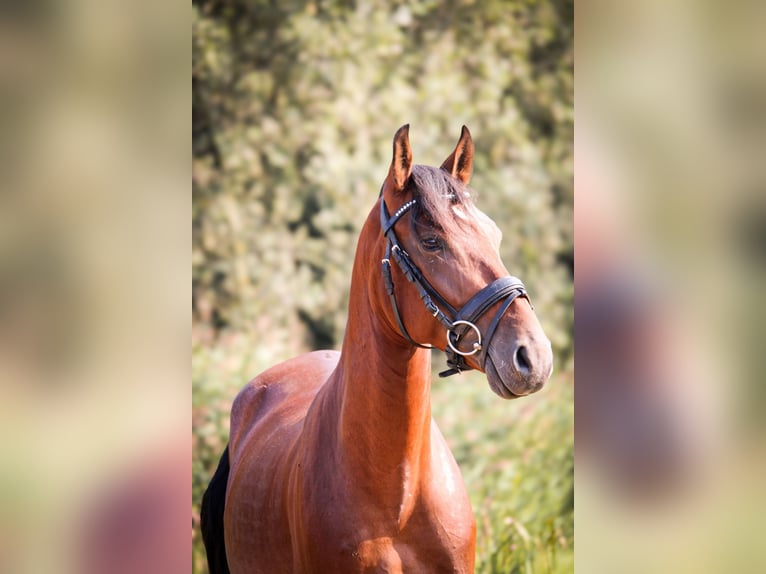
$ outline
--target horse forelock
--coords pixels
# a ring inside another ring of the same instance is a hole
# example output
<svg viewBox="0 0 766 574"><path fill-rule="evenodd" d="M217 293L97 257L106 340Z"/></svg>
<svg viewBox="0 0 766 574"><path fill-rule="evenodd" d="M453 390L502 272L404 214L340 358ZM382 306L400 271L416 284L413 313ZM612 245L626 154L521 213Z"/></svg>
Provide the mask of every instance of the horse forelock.
<svg viewBox="0 0 766 574"><path fill-rule="evenodd" d="M442 169L420 165L413 165L410 181L412 195L417 201L413 209L413 216L411 220L416 232L425 228L430 228L446 237L461 237L467 233L466 219L456 214L456 207L473 204L471 190L461 182L452 177Z"/></svg>

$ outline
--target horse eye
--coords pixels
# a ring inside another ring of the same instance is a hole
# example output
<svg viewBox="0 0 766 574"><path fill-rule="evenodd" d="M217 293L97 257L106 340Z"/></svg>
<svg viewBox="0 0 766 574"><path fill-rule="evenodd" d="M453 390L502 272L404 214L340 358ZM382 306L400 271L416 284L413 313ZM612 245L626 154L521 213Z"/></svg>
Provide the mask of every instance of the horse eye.
<svg viewBox="0 0 766 574"><path fill-rule="evenodd" d="M441 250L443 246L442 241L438 237L432 236L421 239L421 245L426 251L430 251L432 252Z"/></svg>

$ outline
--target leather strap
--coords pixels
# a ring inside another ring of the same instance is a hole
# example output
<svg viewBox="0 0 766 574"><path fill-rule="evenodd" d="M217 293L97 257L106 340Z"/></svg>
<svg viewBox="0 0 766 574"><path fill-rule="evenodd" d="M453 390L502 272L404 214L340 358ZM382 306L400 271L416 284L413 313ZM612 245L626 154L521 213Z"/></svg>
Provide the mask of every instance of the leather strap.
<svg viewBox="0 0 766 574"><path fill-rule="evenodd" d="M478 357L480 366L483 370L490 343L502 317L515 299L521 296L529 300L524 285L518 278L511 276L498 278L478 292L458 310L448 303L427 280L408 254L401 246L394 230L395 225L418 201L414 198L402 205L393 215L389 215L381 190L380 208L382 234L387 238L386 254L382 262L382 272L385 285L400 332L413 345L422 348L431 349L432 345L423 345L413 340L406 328L399 312L391 270L391 258L393 257L408 280L415 285L426 308L445 328L450 342L446 350L448 370L439 373L441 378L472 369L467 363L463 354L455 351L462 338L470 328L478 330L474 323L494 305L500 301L504 301L484 335ZM445 309L454 318L452 319L441 309Z"/></svg>

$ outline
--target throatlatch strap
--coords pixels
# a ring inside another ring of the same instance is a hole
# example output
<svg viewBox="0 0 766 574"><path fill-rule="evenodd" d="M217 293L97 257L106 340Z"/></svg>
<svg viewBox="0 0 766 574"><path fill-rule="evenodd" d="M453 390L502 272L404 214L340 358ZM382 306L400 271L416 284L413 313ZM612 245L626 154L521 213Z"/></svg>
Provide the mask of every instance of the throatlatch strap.
<svg viewBox="0 0 766 574"><path fill-rule="evenodd" d="M396 301L395 290L391 272L390 258L391 256L391 244L389 241L387 245L385 258L382 261L382 269L385 285L391 301L395 319L401 332L410 343L418 347L428 349L434 348L432 346L420 344L412 339L407 330L400 315Z"/></svg>
<svg viewBox="0 0 766 574"><path fill-rule="evenodd" d="M385 257L382 261L382 268L385 285L391 301L394 315L401 332L410 343L421 348L432 349L432 345L424 345L417 342L411 337L406 328L399 312L391 270L390 260L393 256L408 281L415 285L424 304L429 312L443 325L449 330L452 326L452 322L432 299L434 298L454 314L454 310L436 291L428 282L417 267L411 260L408 253L402 249L394 230L394 224L416 204L415 198L405 203L390 217L384 202L381 198L381 227L385 237L388 238Z"/></svg>

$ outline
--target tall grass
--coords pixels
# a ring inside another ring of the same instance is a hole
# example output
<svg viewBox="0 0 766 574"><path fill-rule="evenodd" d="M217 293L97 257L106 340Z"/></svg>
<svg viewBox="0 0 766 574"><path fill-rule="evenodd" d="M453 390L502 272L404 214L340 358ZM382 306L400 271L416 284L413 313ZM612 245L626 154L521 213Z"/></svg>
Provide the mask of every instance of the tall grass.
<svg viewBox="0 0 766 574"><path fill-rule="evenodd" d="M560 573L573 571L573 402L572 373L555 374L545 389L536 395L508 402L491 393L483 374L469 373L445 379L434 378L432 394L433 414L460 465L471 499L477 522L477 573ZM194 520L193 574L207 573L198 522L199 502L228 438L229 407L236 392L255 374L284 358L265 347L244 339L234 338L215 346L197 346L193 351L193 490L192 511ZM435 367L442 367L443 357L434 356Z"/></svg>
<svg viewBox="0 0 766 574"><path fill-rule="evenodd" d="M492 393L483 375L472 373L444 380L435 380L432 396L433 414L460 465L477 520L477 573L552 573L573 572L573 393L571 373L558 374L536 395L507 402Z"/></svg>

